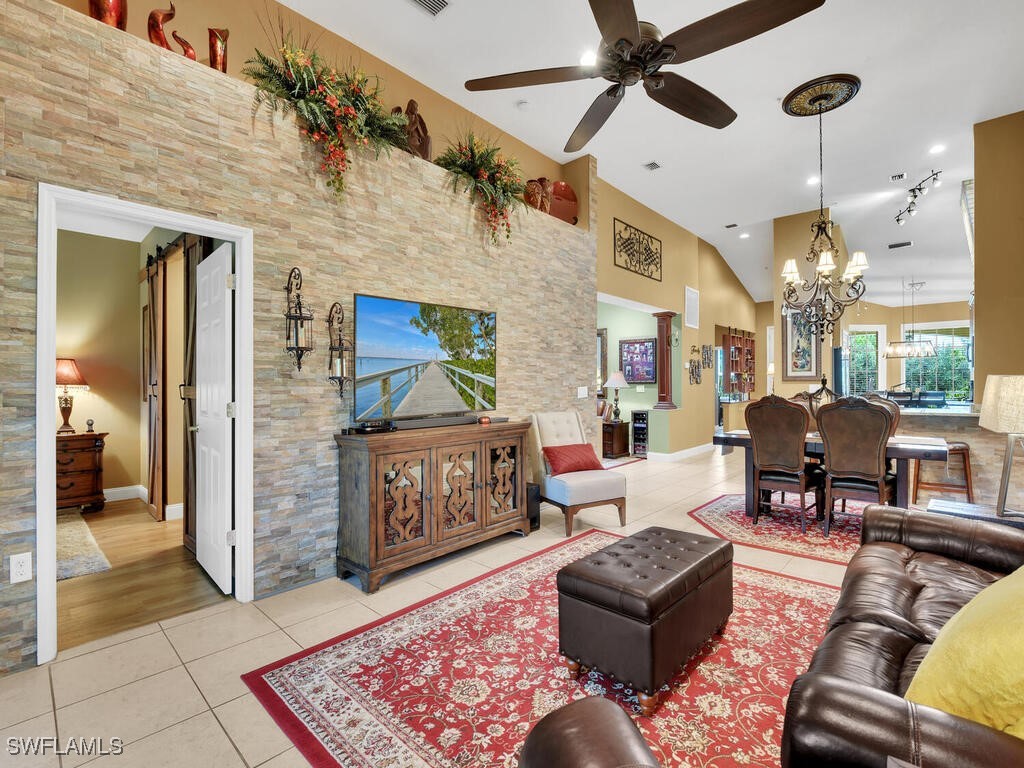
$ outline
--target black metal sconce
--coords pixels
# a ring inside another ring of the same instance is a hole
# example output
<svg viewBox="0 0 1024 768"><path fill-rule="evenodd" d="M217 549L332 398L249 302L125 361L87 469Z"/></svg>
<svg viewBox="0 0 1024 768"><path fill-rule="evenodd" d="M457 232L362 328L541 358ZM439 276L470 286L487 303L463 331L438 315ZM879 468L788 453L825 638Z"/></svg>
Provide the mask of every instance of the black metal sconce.
<svg viewBox="0 0 1024 768"><path fill-rule="evenodd" d="M286 327L285 338L286 344L285 349L295 360L297 368L301 371L302 358L314 350L312 320L313 322L313 312L303 304L300 292L302 285L302 278L301 271L296 267L291 270L285 289L287 298L287 309L285 313Z"/></svg>
<svg viewBox="0 0 1024 768"><path fill-rule="evenodd" d="M343 400L345 383L351 379L349 364L349 354L353 349L351 341L344 337L342 330L344 319L344 311L340 303L336 302L330 308L326 322L329 336L328 380L338 385L339 395Z"/></svg>

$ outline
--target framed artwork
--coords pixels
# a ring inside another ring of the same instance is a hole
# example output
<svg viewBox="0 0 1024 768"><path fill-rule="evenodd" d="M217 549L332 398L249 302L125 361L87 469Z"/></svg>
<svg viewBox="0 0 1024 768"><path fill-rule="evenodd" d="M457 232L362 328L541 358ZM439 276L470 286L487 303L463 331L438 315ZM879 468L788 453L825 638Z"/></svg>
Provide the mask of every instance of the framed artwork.
<svg viewBox="0 0 1024 768"><path fill-rule="evenodd" d="M812 331L811 327L800 313L784 313L782 319L782 379L786 381L800 381L821 379L820 339Z"/></svg>
<svg viewBox="0 0 1024 768"><path fill-rule="evenodd" d="M623 372L625 380L631 384L641 384L656 383L656 338L646 338L642 339L624 339L619 341L619 367Z"/></svg>

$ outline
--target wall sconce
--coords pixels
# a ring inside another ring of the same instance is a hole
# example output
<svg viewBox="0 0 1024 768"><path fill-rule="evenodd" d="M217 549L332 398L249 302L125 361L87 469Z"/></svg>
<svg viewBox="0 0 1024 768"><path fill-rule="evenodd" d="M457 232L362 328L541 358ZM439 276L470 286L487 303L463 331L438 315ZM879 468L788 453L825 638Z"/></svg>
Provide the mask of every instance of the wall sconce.
<svg viewBox="0 0 1024 768"><path fill-rule="evenodd" d="M673 347L679 347L681 338L681 332L678 330L673 330L671 334L671 342Z"/></svg>
<svg viewBox="0 0 1024 768"><path fill-rule="evenodd" d="M302 278L301 271L296 267L291 270L285 289L287 298L287 308L285 313L286 327L285 339L286 343L285 349L295 360L297 368L301 371L302 358L314 350L312 323L313 317L312 311L303 305L300 292L302 285Z"/></svg>
<svg viewBox="0 0 1024 768"><path fill-rule="evenodd" d="M349 354L353 349L352 342L343 336L342 329L344 318L344 311L340 303L336 302L330 308L326 322L329 336L328 380L338 385L339 395L344 400L344 389L346 381L350 380Z"/></svg>

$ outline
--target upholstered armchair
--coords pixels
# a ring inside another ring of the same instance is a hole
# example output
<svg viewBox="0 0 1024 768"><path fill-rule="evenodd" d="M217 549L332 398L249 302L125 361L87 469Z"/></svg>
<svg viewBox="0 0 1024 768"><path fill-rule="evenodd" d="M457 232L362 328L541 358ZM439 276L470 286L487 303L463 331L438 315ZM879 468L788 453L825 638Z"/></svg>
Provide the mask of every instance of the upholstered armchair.
<svg viewBox="0 0 1024 768"><path fill-rule="evenodd" d="M565 518L565 535L571 537L574 517L581 509L612 504L617 507L621 526L625 524L626 478L621 473L604 469L591 469L553 474L542 449L548 447L589 444L580 414L574 411L531 413L530 446L529 456L534 479L539 486L541 498L561 509Z"/></svg>

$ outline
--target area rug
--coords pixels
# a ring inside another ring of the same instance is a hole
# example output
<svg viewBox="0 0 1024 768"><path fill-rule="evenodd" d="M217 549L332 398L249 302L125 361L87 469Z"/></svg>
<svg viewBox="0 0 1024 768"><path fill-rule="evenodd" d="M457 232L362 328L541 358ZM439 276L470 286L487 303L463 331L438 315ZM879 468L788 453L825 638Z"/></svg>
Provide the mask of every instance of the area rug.
<svg viewBox="0 0 1024 768"><path fill-rule="evenodd" d="M727 494L689 512L690 516L715 535L745 546L846 565L860 544L861 515L864 505L848 501L846 514L839 513L841 503L837 502L829 537L824 536L819 522L813 520L813 510L809 510L807 533L801 533L799 512L794 509L773 507L769 514L761 513L756 527L745 513L745 497L741 494ZM793 503L793 496L787 493L786 504ZM809 495L806 503L813 501Z"/></svg>
<svg viewBox="0 0 1024 768"><path fill-rule="evenodd" d="M82 515L76 508L58 510L56 519L57 557L57 579L62 580L98 572L109 570L111 565L98 545Z"/></svg>
<svg viewBox="0 0 1024 768"><path fill-rule="evenodd" d="M669 693L652 718L640 716L634 692L595 671L574 679L559 660L555 574L560 567L618 539L603 531L589 531L398 613L242 676L252 691L313 766L377 767L515 766L526 733L546 713L583 696L608 696L630 712L662 766L778 766L785 697L794 677L806 669L838 594L835 588L745 567L735 567L734 611L722 635L715 635L672 681Z"/></svg>

